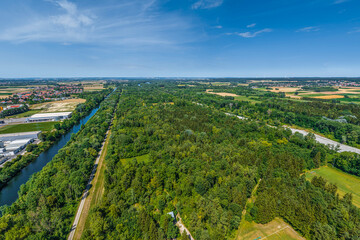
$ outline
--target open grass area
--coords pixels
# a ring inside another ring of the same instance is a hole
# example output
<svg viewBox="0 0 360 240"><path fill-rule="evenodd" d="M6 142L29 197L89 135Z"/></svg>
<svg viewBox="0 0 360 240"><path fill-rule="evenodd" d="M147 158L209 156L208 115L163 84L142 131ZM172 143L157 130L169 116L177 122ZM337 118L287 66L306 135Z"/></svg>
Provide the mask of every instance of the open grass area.
<svg viewBox="0 0 360 240"><path fill-rule="evenodd" d="M146 154L144 155L131 158L121 159L122 164L124 165L129 161L135 159L136 159L138 163L142 162L146 162L145 163L149 161L150 159L150 158L149 154Z"/></svg>
<svg viewBox="0 0 360 240"><path fill-rule="evenodd" d="M243 101L247 101L253 103L259 103L261 102L260 99L259 101L257 97L253 97L249 96L250 97L244 96L238 96L234 98L236 99L234 100Z"/></svg>
<svg viewBox="0 0 360 240"><path fill-rule="evenodd" d="M40 131L51 131L56 123L57 122L41 122L39 123L20 124L14 125L7 125L3 127L0 128L0 134L15 133L23 132Z"/></svg>
<svg viewBox="0 0 360 240"><path fill-rule="evenodd" d="M254 222L243 221L240 228L240 232L237 239L240 240L253 240L257 239L278 240L299 240L304 238L299 235L296 231L292 229L293 228L278 217L271 222L267 224L257 224Z"/></svg>
<svg viewBox="0 0 360 240"><path fill-rule="evenodd" d="M330 182L337 185L338 189L338 192L341 197L347 193L352 193L353 195L353 204L358 207L360 207L360 178L343 172L335 168L326 166L318 169L312 170L306 173L306 177L309 181L310 180L315 176L321 176Z"/></svg>

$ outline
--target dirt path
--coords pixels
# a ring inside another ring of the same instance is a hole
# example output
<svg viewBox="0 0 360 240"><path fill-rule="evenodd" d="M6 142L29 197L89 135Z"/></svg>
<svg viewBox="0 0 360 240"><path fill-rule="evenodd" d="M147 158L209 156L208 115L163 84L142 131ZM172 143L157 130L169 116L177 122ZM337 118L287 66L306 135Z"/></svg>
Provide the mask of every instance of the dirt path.
<svg viewBox="0 0 360 240"><path fill-rule="evenodd" d="M102 192L103 184L98 184L99 176L101 171L104 167L104 161L106 154L109 141L109 137L112 131L109 129L104 140L102 147L100 151L99 156L96 160L95 164L86 188L81 199L81 201L72 226L71 231L67 240L80 239L84 229L87 217L88 216L91 204L94 195L98 196L98 192Z"/></svg>
<svg viewBox="0 0 360 240"><path fill-rule="evenodd" d="M239 225L238 233L236 239L240 239L241 229L242 223L245 221L246 209L248 205L249 204L255 202L255 195L260 184L262 180L263 179L260 179L257 184L254 188L251 194L250 199L249 197L246 203L245 207L242 213L241 221Z"/></svg>
<svg viewBox="0 0 360 240"><path fill-rule="evenodd" d="M179 213L177 215L177 219L179 219L176 224L176 225L179 229L181 234L185 231L190 240L194 240L194 239L191 234L190 232L183 223Z"/></svg>

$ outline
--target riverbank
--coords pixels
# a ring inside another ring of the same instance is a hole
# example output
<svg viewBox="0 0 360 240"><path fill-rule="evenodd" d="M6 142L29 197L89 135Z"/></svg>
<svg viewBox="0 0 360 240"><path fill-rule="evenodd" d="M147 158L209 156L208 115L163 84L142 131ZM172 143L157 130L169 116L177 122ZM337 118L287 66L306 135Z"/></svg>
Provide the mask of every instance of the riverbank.
<svg viewBox="0 0 360 240"><path fill-rule="evenodd" d="M42 142L31 153L20 156L13 161L5 164L4 168L0 168L0 206L7 205L11 205L18 197L18 191L20 190L20 186L28 181L33 174L40 171L68 142L71 139L72 135L78 133L87 122L98 110L101 102L98 102L90 112L84 110L81 114L82 118L75 114L72 116L76 117L76 121L70 121L74 123L69 129L70 120L62 123L67 126L67 131L65 133L65 129L59 129L63 134L59 135L54 141L46 141ZM105 91L100 99L103 101L109 93ZM46 139L46 136L42 137Z"/></svg>

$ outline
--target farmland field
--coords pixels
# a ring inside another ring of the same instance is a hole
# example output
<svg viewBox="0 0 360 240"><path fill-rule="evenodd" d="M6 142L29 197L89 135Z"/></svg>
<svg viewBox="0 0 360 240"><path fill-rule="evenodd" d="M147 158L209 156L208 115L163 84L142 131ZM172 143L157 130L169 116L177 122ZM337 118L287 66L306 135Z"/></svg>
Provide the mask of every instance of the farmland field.
<svg viewBox="0 0 360 240"><path fill-rule="evenodd" d="M269 223L264 225L262 224L257 224L253 222L243 221L240 227L240 231L237 240L252 240L256 239L281 240L295 240L304 239L296 231L292 229L292 227L279 218L276 219Z"/></svg>
<svg viewBox="0 0 360 240"><path fill-rule="evenodd" d="M206 91L207 93L221 96L225 97L227 96L234 97L238 97L238 95L233 93L217 92L213 92L213 90L211 89L207 89Z"/></svg>
<svg viewBox="0 0 360 240"><path fill-rule="evenodd" d="M343 172L332 167L321 167L320 169L316 169L308 172L306 174L306 178L310 180L315 176L321 176L330 182L337 185L338 189L338 192L341 197L347 193L352 193L353 195L353 204L358 207L360 207L360 178Z"/></svg>
<svg viewBox="0 0 360 240"><path fill-rule="evenodd" d="M40 131L49 131L53 129L56 122L44 122L40 123L36 123L24 124L11 125L7 125L3 127L0 128L0 134L15 133L23 132Z"/></svg>

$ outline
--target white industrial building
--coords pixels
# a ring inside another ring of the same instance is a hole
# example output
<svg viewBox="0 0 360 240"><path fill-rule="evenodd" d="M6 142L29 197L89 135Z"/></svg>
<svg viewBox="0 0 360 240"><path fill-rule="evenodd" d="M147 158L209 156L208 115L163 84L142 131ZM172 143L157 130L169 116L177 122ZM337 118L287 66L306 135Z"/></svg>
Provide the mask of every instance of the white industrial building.
<svg viewBox="0 0 360 240"><path fill-rule="evenodd" d="M12 156L16 154L25 148L26 146L34 141L34 139L23 139L21 140L17 140L10 142L4 146L6 151L2 154L5 156Z"/></svg>
<svg viewBox="0 0 360 240"><path fill-rule="evenodd" d="M34 139L38 139L39 135L42 132L40 131L34 131L32 132L26 132L16 133L4 134L0 134L0 141L4 142L11 141L19 140L24 139L29 139L33 138ZM0 147L1 149L1 145Z"/></svg>
<svg viewBox="0 0 360 240"><path fill-rule="evenodd" d="M25 132L21 133L3 134L0 135L0 165L1 165L23 150L24 149L25 149L28 144L32 143L36 139L38 139L38 137L41 132L42 131L38 131L36 132Z"/></svg>
<svg viewBox="0 0 360 240"><path fill-rule="evenodd" d="M59 121L70 118L72 114L72 112L60 112L56 113L47 113L35 114L28 118L27 117L27 122L35 122L52 121Z"/></svg>

